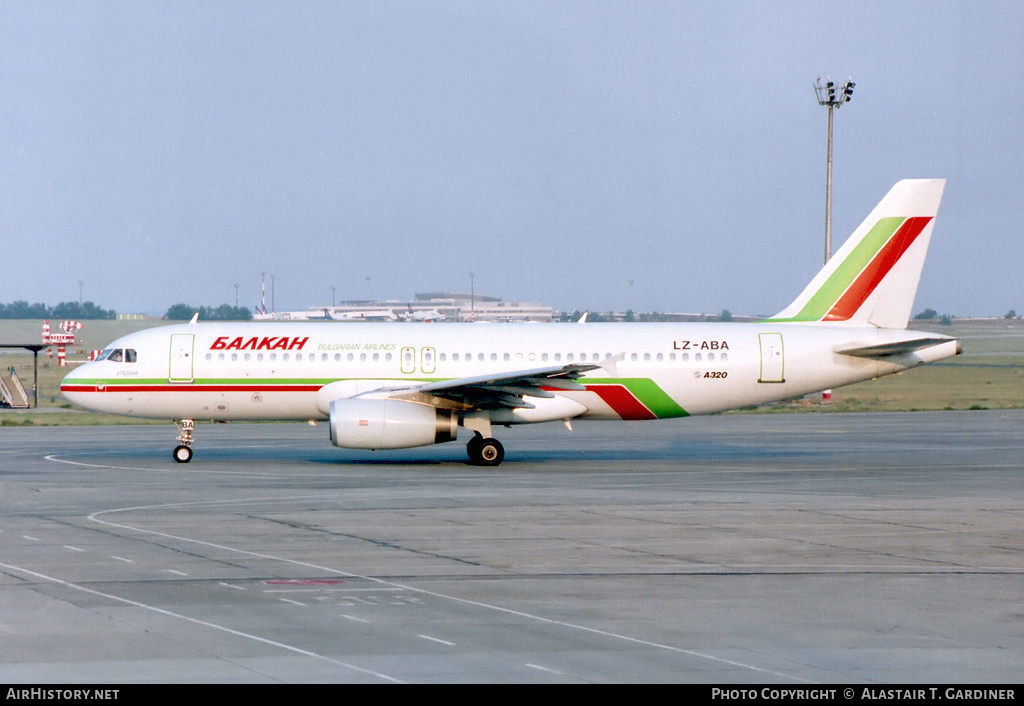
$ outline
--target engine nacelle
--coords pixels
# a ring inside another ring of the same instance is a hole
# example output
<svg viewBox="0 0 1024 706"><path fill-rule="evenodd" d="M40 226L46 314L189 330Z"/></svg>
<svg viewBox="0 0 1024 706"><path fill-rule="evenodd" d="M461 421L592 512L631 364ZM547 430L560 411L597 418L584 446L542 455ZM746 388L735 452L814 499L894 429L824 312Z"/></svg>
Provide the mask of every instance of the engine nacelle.
<svg viewBox="0 0 1024 706"><path fill-rule="evenodd" d="M330 439L335 446L346 448L381 449L411 448L456 440L458 425L458 415L451 410L439 409L432 406L391 399L374 399L349 398L333 400L330 405Z"/></svg>

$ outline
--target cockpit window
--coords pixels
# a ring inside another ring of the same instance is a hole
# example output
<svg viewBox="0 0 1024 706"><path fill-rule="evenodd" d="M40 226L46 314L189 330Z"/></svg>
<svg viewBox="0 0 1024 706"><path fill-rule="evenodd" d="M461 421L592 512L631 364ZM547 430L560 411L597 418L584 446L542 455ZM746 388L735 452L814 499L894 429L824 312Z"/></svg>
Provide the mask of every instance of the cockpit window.
<svg viewBox="0 0 1024 706"><path fill-rule="evenodd" d="M100 352L93 360L96 361L108 360L114 362L122 362L135 363L137 360L137 351L134 349L107 349Z"/></svg>

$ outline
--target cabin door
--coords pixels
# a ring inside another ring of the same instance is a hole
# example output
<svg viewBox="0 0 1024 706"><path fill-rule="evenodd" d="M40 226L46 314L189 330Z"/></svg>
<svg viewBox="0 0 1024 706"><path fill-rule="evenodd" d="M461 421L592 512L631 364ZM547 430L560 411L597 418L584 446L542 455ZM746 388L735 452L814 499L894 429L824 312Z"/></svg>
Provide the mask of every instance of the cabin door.
<svg viewBox="0 0 1024 706"><path fill-rule="evenodd" d="M169 382L176 383L192 382L194 378L193 372L194 334L172 334L170 345Z"/></svg>
<svg viewBox="0 0 1024 706"><path fill-rule="evenodd" d="M784 375L784 362L782 333L765 333L759 335L761 358L760 376L758 380L759 383L780 383L785 382Z"/></svg>

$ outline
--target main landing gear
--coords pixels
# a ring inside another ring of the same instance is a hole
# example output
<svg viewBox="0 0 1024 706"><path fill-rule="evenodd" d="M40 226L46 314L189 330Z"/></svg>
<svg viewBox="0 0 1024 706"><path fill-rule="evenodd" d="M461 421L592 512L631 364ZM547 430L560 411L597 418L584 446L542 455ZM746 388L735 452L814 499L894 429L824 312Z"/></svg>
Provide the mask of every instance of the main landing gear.
<svg viewBox="0 0 1024 706"><path fill-rule="evenodd" d="M194 420L188 419L183 419L179 425L176 421L180 433L176 440L181 443L173 450L173 457L176 462L181 463L187 463L192 459L193 453L191 446L193 440Z"/></svg>
<svg viewBox="0 0 1024 706"><path fill-rule="evenodd" d="M484 438L478 431L467 445L467 452L470 460L474 465L487 466L497 466L503 461L504 455L504 450L502 445L497 439L491 438Z"/></svg>

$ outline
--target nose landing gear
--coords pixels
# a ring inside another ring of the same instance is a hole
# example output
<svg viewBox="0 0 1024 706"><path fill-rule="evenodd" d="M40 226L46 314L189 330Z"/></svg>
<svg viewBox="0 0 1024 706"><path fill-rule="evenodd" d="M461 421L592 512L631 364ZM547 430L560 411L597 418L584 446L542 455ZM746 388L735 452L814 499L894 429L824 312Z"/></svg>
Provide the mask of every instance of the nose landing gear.
<svg viewBox="0 0 1024 706"><path fill-rule="evenodd" d="M194 420L188 419L183 419L180 424L175 423L180 432L177 438L179 445L173 450L173 458L178 463L187 463L191 461L193 454L191 447L193 440Z"/></svg>

